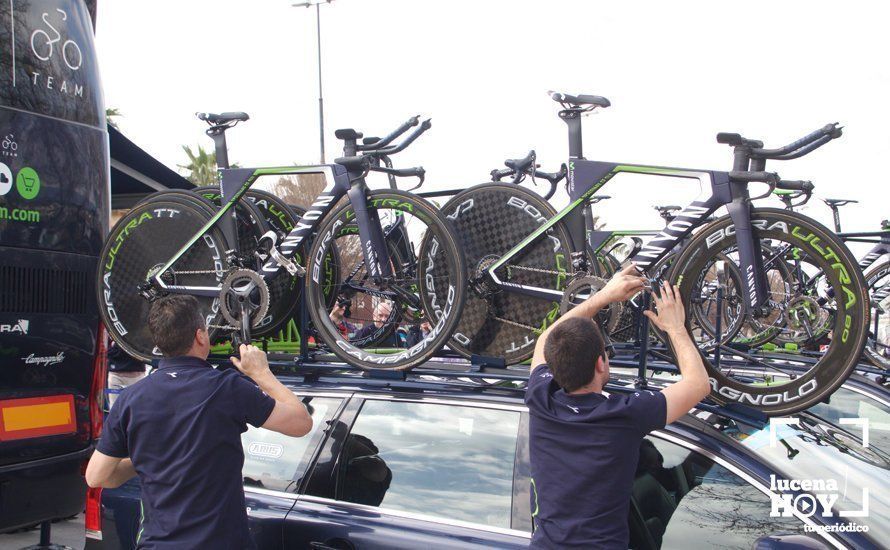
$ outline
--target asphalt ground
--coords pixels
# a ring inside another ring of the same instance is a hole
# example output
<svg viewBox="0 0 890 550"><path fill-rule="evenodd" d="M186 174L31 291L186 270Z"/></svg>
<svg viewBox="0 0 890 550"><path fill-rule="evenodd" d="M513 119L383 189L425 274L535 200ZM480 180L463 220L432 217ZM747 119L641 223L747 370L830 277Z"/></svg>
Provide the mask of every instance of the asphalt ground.
<svg viewBox="0 0 890 550"><path fill-rule="evenodd" d="M50 543L60 545L65 545L77 550L83 550L85 543L84 520L83 514L79 514L76 518L57 522L52 524ZM39 526L25 531L13 533L0 534L0 550L17 550L38 544L40 540L40 531Z"/></svg>

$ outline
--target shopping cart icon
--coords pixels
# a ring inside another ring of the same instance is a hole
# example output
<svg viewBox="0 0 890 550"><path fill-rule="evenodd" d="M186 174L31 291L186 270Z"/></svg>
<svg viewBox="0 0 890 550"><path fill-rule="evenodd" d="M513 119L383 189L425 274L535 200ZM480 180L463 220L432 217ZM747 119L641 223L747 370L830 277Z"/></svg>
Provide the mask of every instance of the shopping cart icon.
<svg viewBox="0 0 890 550"><path fill-rule="evenodd" d="M16 176L16 186L22 197L29 200L35 198L38 194L40 190L40 179L38 174L33 168L27 167L23 167Z"/></svg>

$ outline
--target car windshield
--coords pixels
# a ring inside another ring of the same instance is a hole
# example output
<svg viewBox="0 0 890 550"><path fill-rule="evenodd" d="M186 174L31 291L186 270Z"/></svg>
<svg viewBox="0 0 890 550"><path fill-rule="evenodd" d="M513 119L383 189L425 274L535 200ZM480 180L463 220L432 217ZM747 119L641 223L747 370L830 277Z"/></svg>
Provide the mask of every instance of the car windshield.
<svg viewBox="0 0 890 550"><path fill-rule="evenodd" d="M840 523L854 523L868 527L867 537L876 541L890 541L890 455L872 446L865 448L858 438L815 415L803 413L786 420L797 420L798 425L775 425L775 439L771 438L769 425L762 429L752 428L740 423L730 422L721 429L724 433L740 442L779 473L771 483L774 492L788 492L787 482L796 481L798 488L815 496L820 496L828 502L836 498L830 507ZM810 485L809 489L803 486L805 482Z"/></svg>

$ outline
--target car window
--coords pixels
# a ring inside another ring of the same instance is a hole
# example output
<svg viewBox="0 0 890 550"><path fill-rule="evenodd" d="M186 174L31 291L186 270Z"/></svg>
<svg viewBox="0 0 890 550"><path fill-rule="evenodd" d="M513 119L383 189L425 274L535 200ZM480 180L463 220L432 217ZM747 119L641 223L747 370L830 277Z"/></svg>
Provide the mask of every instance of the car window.
<svg viewBox="0 0 890 550"><path fill-rule="evenodd" d="M863 419L868 419L869 425L869 444L890 454L890 407L871 397L842 387L833 393L826 403L820 402L810 408L809 412L821 417L836 425L840 425L840 418Z"/></svg>
<svg viewBox="0 0 890 550"><path fill-rule="evenodd" d="M638 522L631 521L631 548L687 548L692 540L695 546L705 548L752 548L758 537L778 533L804 533L804 524L796 518L770 517L771 501L768 496L733 472L703 455L654 436L648 436L643 441L632 493L632 507L642 521Z"/></svg>
<svg viewBox="0 0 890 550"><path fill-rule="evenodd" d="M368 400L363 405L342 450L336 496L340 500L510 529L515 451L520 412L443 404Z"/></svg>
<svg viewBox="0 0 890 550"><path fill-rule="evenodd" d="M296 480L299 480L306 468L313 452L321 440L326 425L336 412L342 400L338 398L310 397L305 401L309 407L313 420L313 427L309 434L299 438L287 436L270 430L250 426L242 436L245 459L243 468L244 486L255 487L283 491L292 490Z"/></svg>
<svg viewBox="0 0 890 550"><path fill-rule="evenodd" d="M830 507L843 524L855 524L855 529L863 528L862 535L876 542L890 540L890 455L876 446L865 447L860 439L862 430L852 425L849 432L806 411L790 417L798 424L773 426L774 438L770 436L771 426L756 427L734 422L725 423L722 432L736 439L761 460L776 470L778 482L789 483L794 480L803 480L813 485L812 490L804 489L809 495L820 495L834 499Z"/></svg>

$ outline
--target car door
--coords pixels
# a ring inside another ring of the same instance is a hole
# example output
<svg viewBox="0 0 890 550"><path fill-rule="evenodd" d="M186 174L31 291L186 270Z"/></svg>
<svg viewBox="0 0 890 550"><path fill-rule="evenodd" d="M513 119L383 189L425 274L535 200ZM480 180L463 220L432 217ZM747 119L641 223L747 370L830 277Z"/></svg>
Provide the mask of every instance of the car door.
<svg viewBox="0 0 890 550"><path fill-rule="evenodd" d="M286 516L296 500L296 489L301 483L308 466L312 463L325 437L325 429L338 413L345 400L345 395L301 394L313 418L313 428L306 436L295 438L261 428L249 427L242 437L245 460L243 470L246 509L249 521L249 528L258 548L272 550L282 548L282 530Z"/></svg>
<svg viewBox="0 0 890 550"><path fill-rule="evenodd" d="M692 540L695 547L749 549L757 546L758 539L771 536L791 536L808 538L812 548L828 548L828 539L806 532L806 525L797 517L773 517L771 500L765 488L735 465L666 432L656 432L643 439L632 492L630 520L630 549L687 548Z"/></svg>
<svg viewBox="0 0 890 550"><path fill-rule="evenodd" d="M523 407L455 400L368 395L354 398L328 429L329 437L302 492L287 517L283 543L290 548L493 548L528 548L529 532L516 527L513 508L518 437Z"/></svg>

